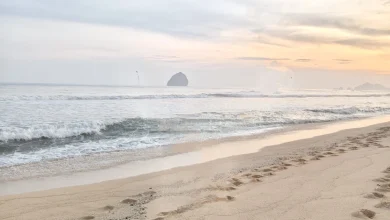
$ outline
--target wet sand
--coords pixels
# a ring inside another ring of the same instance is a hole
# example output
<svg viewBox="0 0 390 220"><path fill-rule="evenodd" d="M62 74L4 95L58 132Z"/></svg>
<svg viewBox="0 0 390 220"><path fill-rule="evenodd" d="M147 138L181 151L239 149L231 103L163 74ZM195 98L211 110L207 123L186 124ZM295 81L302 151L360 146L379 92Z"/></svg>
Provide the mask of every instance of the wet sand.
<svg viewBox="0 0 390 220"><path fill-rule="evenodd" d="M390 147L390 123L383 123L367 127L345 130L314 137L308 136L301 140L297 140L305 137L289 134L293 139L283 138L286 143L268 147L261 140L255 139L237 141L212 148L202 148L199 152L203 153L201 158L213 158L214 160L204 160L203 163L127 178L86 185L47 190L0 197L0 219L182 219L335 219L389 219L390 213ZM228 155L224 152L230 145L233 150L241 149L236 156ZM231 157L217 159L214 155L226 155ZM132 167L123 167L123 173L127 169ZM272 143L278 144L276 138ZM42 181L48 183L57 184L49 181Z"/></svg>
<svg viewBox="0 0 390 220"><path fill-rule="evenodd" d="M334 133L338 131L354 128L364 127L388 121L390 121L390 116L378 117L328 123L299 125L250 136L233 137L196 143L188 143L158 148L127 152L123 151L86 156L62 159L29 164L0 168L0 173L4 174L0 178L0 196L5 195L38 191L56 188L89 184L101 182L109 180L119 179L171 169L177 167L188 166L207 162L228 157L258 152L264 147L276 145L298 140Z"/></svg>

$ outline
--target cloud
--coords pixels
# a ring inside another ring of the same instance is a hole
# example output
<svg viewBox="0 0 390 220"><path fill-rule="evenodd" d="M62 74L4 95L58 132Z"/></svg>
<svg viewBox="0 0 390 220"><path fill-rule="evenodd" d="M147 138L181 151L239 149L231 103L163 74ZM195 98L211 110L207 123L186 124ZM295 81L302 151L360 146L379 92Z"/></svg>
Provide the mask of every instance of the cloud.
<svg viewBox="0 0 390 220"><path fill-rule="evenodd" d="M160 55L156 55L149 57L145 57L145 59L149 59L149 60L162 62L173 63L178 63L193 62L191 63L199 62L198 60L192 59L186 59L178 56Z"/></svg>
<svg viewBox="0 0 390 220"><path fill-rule="evenodd" d="M278 66L281 64L277 61L288 61L293 59L287 58L280 58L262 57L238 57L237 59L241 60L258 61L273 61L270 64L274 66ZM312 59L307 59L303 58L301 59L297 59L293 60L296 62L310 62L314 60Z"/></svg>
<svg viewBox="0 0 390 220"><path fill-rule="evenodd" d="M333 60L341 62L350 62L353 60L345 59L333 59Z"/></svg>
<svg viewBox="0 0 390 220"><path fill-rule="evenodd" d="M387 46L389 46L389 44L384 42L380 42L375 40L358 38L350 38L352 39L348 39L342 40L334 41L334 43L342 45L358 47L366 49L378 49Z"/></svg>
<svg viewBox="0 0 390 220"><path fill-rule="evenodd" d="M306 13L307 14L293 14L285 15L285 19L283 19L283 23L289 25L309 26L316 27L334 28L346 31L364 35L371 36L390 36L390 28L386 29L373 28L369 27L365 27L359 24L352 19L338 16L330 16L323 14L323 15Z"/></svg>
<svg viewBox="0 0 390 220"><path fill-rule="evenodd" d="M379 27L380 23L385 24L387 22L381 22L385 17L381 16L381 19L376 24L369 20L371 25L367 27L368 26L363 25L365 18L351 15L349 17L334 13L330 13L325 11L317 13L277 13L280 19L276 22L259 26L259 28L253 29L253 33L259 34L257 39L259 43L265 43L269 44L276 41L279 44L284 44L276 39L313 44L335 44L356 47L366 49L377 49L390 46L389 45L388 37L390 37L390 26L386 27ZM390 19L388 15L387 19ZM379 17L373 17L374 19Z"/></svg>
<svg viewBox="0 0 390 220"><path fill-rule="evenodd" d="M349 64L353 61L352 60L348 59L333 59L333 60L338 62L340 64Z"/></svg>
<svg viewBox="0 0 390 220"><path fill-rule="evenodd" d="M227 28L243 26L249 22L245 17L245 5L237 2L219 0L206 4L200 4L196 1L191 0L187 1L175 0L155 1L151 0L137 1L110 0L108 5L107 1L95 0L64 1L58 0L14 0L12 1L0 1L0 14L5 15L52 20L59 20L63 21L115 26L128 27L183 37L199 38L219 36L220 31Z"/></svg>
<svg viewBox="0 0 390 220"><path fill-rule="evenodd" d="M151 57L150 58L150 59L161 60L167 60L177 59L181 58L177 56L163 55L155 55Z"/></svg>
<svg viewBox="0 0 390 220"><path fill-rule="evenodd" d="M307 33L303 33L298 31L294 29L280 28L272 28L268 29L256 29L252 31L258 34L267 35L274 38L278 38L284 40L299 42L313 44L335 44L360 48L367 49L377 49L389 46L390 44L387 42L376 40L369 38L355 37L347 38L343 38L332 36L318 35ZM262 39L260 36L258 39L260 43L262 43Z"/></svg>
<svg viewBox="0 0 390 220"><path fill-rule="evenodd" d="M310 59L297 59L294 61L299 62L310 62L314 60Z"/></svg>
<svg viewBox="0 0 390 220"><path fill-rule="evenodd" d="M253 32L259 34L267 35L274 38L278 38L286 40L301 42L314 43L330 43L336 39L332 37L322 36L313 35L299 32L294 29L289 29L282 27L274 27L272 28L268 28L254 29ZM261 43L262 42L263 38L259 37L258 39Z"/></svg>
<svg viewBox="0 0 390 220"><path fill-rule="evenodd" d="M257 61L286 61L291 59L288 58L278 58L262 57L239 57L236 59L242 60Z"/></svg>
<svg viewBox="0 0 390 220"><path fill-rule="evenodd" d="M274 46L286 48L290 48L291 47L284 44L273 42L272 41L272 40L267 39L263 37L259 37L261 36L257 37L256 41L262 44Z"/></svg>

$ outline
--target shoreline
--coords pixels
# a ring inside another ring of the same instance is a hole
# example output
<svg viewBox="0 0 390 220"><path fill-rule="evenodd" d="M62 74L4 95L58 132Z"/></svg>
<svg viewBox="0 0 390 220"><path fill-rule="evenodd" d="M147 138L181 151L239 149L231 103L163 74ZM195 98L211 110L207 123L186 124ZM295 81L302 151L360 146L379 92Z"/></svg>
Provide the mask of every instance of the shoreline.
<svg viewBox="0 0 390 220"><path fill-rule="evenodd" d="M375 219L386 219L390 212L380 207L387 204L389 194L382 199L365 197L372 197L374 190L386 194L388 189L373 180L384 178L382 171L390 165L390 122L352 129L349 129L310 138L302 139L264 148L260 151L228 157L189 166L175 168L158 172L86 185L76 186L5 196L0 196L0 219L155 219L231 219L260 217L267 219L358 219L354 216L365 218L362 209L369 209L376 213ZM236 146L247 147L245 141Z"/></svg>
<svg viewBox="0 0 390 220"><path fill-rule="evenodd" d="M381 116L377 117L335 122L304 125L299 125L248 136L229 137L223 139L173 145L165 148L165 147L152 158L143 157L142 159L119 163L114 166L104 167L96 167L95 169L65 173L58 175L37 176L8 181L6 180L0 181L0 196L32 192L67 187L85 185L121 179L159 172L172 169L179 167L186 167L221 159L226 158L255 153L264 148L296 141L314 138L351 129L357 129L368 126L377 125L390 120L390 116ZM49 165L46 163L38 163L34 164L21 165L22 170L36 170ZM63 159L54 161L56 166L61 167L64 163ZM0 169L4 174L8 170L20 170L13 167ZM68 165L74 161L66 161ZM241 148L242 144L247 147ZM115 159L114 155L111 159ZM88 162L84 164L88 166Z"/></svg>

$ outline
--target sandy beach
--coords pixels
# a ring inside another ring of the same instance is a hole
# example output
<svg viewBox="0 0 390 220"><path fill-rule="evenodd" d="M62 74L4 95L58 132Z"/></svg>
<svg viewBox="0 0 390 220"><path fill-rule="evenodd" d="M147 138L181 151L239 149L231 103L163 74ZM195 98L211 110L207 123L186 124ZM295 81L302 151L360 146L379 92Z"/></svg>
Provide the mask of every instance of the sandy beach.
<svg viewBox="0 0 390 220"><path fill-rule="evenodd" d="M0 169L0 220L390 220L390 0L317 0L187 0L145 0L141 1L113 0L0 0Z"/></svg>
<svg viewBox="0 0 390 220"><path fill-rule="evenodd" d="M323 219L378 219L389 220L390 213L390 122L360 128L344 130L311 138L306 138L268 147L241 155L218 159L206 162L128 178L112 180L99 183L4 196L0 197L0 219L13 219L17 220L32 219L162 219ZM261 139L250 139L232 143L236 149L261 143Z"/></svg>

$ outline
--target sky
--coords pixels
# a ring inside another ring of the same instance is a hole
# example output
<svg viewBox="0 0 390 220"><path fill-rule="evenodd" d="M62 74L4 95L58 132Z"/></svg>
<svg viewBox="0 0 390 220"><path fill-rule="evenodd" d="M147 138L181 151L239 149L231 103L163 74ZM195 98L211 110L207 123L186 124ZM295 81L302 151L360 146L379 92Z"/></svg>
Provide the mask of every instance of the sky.
<svg viewBox="0 0 390 220"><path fill-rule="evenodd" d="M79 84L138 85L137 71L140 77L140 85L149 86L164 86L172 74L182 72L188 76L191 86L208 87L264 87L321 88L352 87L365 82L380 83L390 88L390 0L207 0L145 0L141 1L115 0L15 0L0 2L0 82Z"/></svg>

